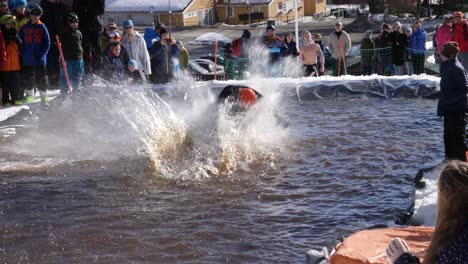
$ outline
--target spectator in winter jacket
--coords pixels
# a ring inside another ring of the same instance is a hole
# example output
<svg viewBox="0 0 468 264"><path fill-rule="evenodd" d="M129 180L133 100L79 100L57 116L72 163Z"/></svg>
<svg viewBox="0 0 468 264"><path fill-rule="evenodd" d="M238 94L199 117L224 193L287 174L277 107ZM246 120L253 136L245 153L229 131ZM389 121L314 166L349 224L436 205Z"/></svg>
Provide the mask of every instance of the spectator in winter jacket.
<svg viewBox="0 0 468 264"><path fill-rule="evenodd" d="M450 35L452 34L453 18L449 17L448 17L444 19L444 22L435 35L435 40L437 44L437 48L436 51L439 56L443 45L451 40L452 36Z"/></svg>
<svg viewBox="0 0 468 264"><path fill-rule="evenodd" d="M287 33L283 40L285 43L288 49L287 48L286 56L298 57L299 53L297 49L297 46L292 33Z"/></svg>
<svg viewBox="0 0 468 264"><path fill-rule="evenodd" d="M288 48L285 44L284 41L275 34L275 28L273 25L269 25L266 29L265 35L263 39L263 44L269 49L270 53L270 62L275 63L279 62L281 58L282 57L286 55Z"/></svg>
<svg viewBox="0 0 468 264"><path fill-rule="evenodd" d="M19 29L28 22L28 18L26 15L27 0L15 0L15 1L12 6L13 6L13 10L12 12L13 14L16 18L16 24L15 28L19 33Z"/></svg>
<svg viewBox="0 0 468 264"><path fill-rule="evenodd" d="M462 12L455 12L454 14L453 35L452 40L458 43L459 45L460 53L458 54L458 58L461 63L465 69L468 68L468 40L467 23Z"/></svg>
<svg viewBox="0 0 468 264"><path fill-rule="evenodd" d="M391 26L387 23L383 23L381 26L381 31L379 35L375 40L376 51L377 63L377 67L376 71L378 75L389 75L392 70L392 49L391 51L392 43L392 30Z"/></svg>
<svg viewBox="0 0 468 264"><path fill-rule="evenodd" d="M156 31L153 27L149 27L145 29L144 36L143 35L148 51L152 50L151 49L153 44L153 42L160 40L159 34Z"/></svg>
<svg viewBox="0 0 468 264"><path fill-rule="evenodd" d="M101 33L99 37L99 46L102 52L104 53L108 47L110 43L110 34L118 29L116 24L112 22L112 23L107 24L107 25Z"/></svg>
<svg viewBox="0 0 468 264"><path fill-rule="evenodd" d="M61 36L61 40L63 53L66 64L67 71L71 87L75 93L81 91L81 86L84 73L83 50L82 44L83 38L82 34L78 29L79 23L79 19L76 13L69 13L67 17L67 27L65 31ZM61 94L66 94L68 91L68 89L63 69L60 76L60 84Z"/></svg>
<svg viewBox="0 0 468 264"><path fill-rule="evenodd" d="M10 11L8 5L8 1L6 0L0 0L0 17L4 16L5 15L9 15L10 13Z"/></svg>
<svg viewBox="0 0 468 264"><path fill-rule="evenodd" d="M40 20L43 10L38 4L30 4L28 7L30 21L21 27L18 34L22 42L21 50L23 67L22 70L22 84L25 89L26 95L24 100L26 104L34 100L34 93L33 88L36 83L40 94L41 102L46 104L48 102L47 91L48 87L47 62L47 56L50 46L50 37L47 28Z"/></svg>
<svg viewBox="0 0 468 264"><path fill-rule="evenodd" d="M369 30L365 32L364 37L361 41L361 45L360 49L361 55L361 74L364 75L371 75L372 73L372 66L375 55L375 46L374 42L371 37L372 37L373 31Z"/></svg>
<svg viewBox="0 0 468 264"><path fill-rule="evenodd" d="M152 83L166 83L170 82L173 78L173 67L174 69L173 60L175 58L177 58L180 53L180 48L174 39L170 39L169 34L165 28L161 28L160 31L161 40L154 43L151 52L151 64L153 75L152 73L151 80Z"/></svg>
<svg viewBox="0 0 468 264"><path fill-rule="evenodd" d="M138 32L134 30L133 21L129 19L124 21L123 25L124 27L124 33L121 40L121 44L127 51L130 59L137 61L138 69L144 72L145 75L148 76L151 74L151 70L150 57L146 45L144 38Z"/></svg>
<svg viewBox="0 0 468 264"><path fill-rule="evenodd" d="M1 30L1 34L4 39L5 43L6 59L5 63L0 63L2 95L2 104L5 105L12 104L17 105L21 105L22 96L22 90L20 89L19 82L20 63L19 56L20 40L17 35L17 32L15 28L15 17L10 15L5 15L0 18Z"/></svg>
<svg viewBox="0 0 468 264"><path fill-rule="evenodd" d="M109 34L109 45L104 49L104 53L102 54L108 54L114 44L120 44L121 40L121 38L120 34L116 31L113 32ZM126 49L121 45L120 46L120 55L119 55L124 65L127 65L130 59L130 58Z"/></svg>
<svg viewBox="0 0 468 264"><path fill-rule="evenodd" d="M318 45L319 45L321 50L325 57L325 47L322 40L322 35L319 33L315 33L314 38L314 43ZM317 65L319 69L320 69L323 62L321 61L319 55L317 58ZM319 75L324 75L322 74L324 73L319 71Z"/></svg>
<svg viewBox="0 0 468 264"><path fill-rule="evenodd" d="M178 41L177 42L177 43L181 49L181 51L178 57L180 70L183 71L188 67L189 59L190 61L190 56L188 51L185 47L182 42Z"/></svg>
<svg viewBox="0 0 468 264"><path fill-rule="evenodd" d="M414 73L411 59L411 54L409 49L408 47L405 51L405 62L404 64L408 75L412 75ZM409 40L412 34L412 28L408 26L408 27L405 28L404 32Z"/></svg>
<svg viewBox="0 0 468 264"><path fill-rule="evenodd" d="M122 60L120 56L121 49L121 45L118 43L110 43L109 51L105 54L104 59L104 73L103 77L112 84L121 84L126 78L126 67Z"/></svg>
<svg viewBox="0 0 468 264"><path fill-rule="evenodd" d="M410 45L409 45L414 74L420 74L425 73L424 63L425 63L426 44L427 34L424 30L420 21L416 21L413 27L413 32L410 38Z"/></svg>
<svg viewBox="0 0 468 264"><path fill-rule="evenodd" d="M78 16L80 19L80 30L83 36L83 57L85 65L85 73L89 73L90 75L95 72L99 72L102 66L102 52L99 46L99 35L102 30L102 26L99 21L98 17L104 15L105 11L105 0L73 0L73 10Z"/></svg>
<svg viewBox="0 0 468 264"><path fill-rule="evenodd" d="M128 63L127 68L127 72L126 70L127 76L127 81L128 85L140 85L145 84L147 83L146 78L143 72L138 69L138 66L136 61L134 60L130 60Z"/></svg>
<svg viewBox="0 0 468 264"><path fill-rule="evenodd" d="M392 49L391 48L392 56L392 62L394 69L394 74L397 75L403 75L403 68L405 53L406 48L408 47L409 43L408 39L406 35L402 30L401 22L397 21L394 26L394 30L391 35L391 39Z"/></svg>
<svg viewBox="0 0 468 264"><path fill-rule="evenodd" d="M51 37L51 46L47 56L47 70L49 78L49 83L54 86L57 86L59 80L60 72L59 52L55 43L55 36L61 36L64 32L66 28L66 24L65 17L71 10L71 6L67 5L63 1L51 0L41 0L40 5L44 12L41 20L46 26Z"/></svg>
<svg viewBox="0 0 468 264"><path fill-rule="evenodd" d="M234 40L231 44L232 56L240 57L244 58L248 57L248 48L250 41L251 33L250 31L245 29L242 34L241 38Z"/></svg>
<svg viewBox="0 0 468 264"><path fill-rule="evenodd" d="M351 40L349 36L342 28L342 23L338 21L335 24L335 30L329 35L328 42L328 49L331 54L333 63L333 75L337 76L346 75L346 56L349 51L351 47Z"/></svg>
<svg viewBox="0 0 468 264"><path fill-rule="evenodd" d="M450 161L440 174L438 181L438 185L436 222L433 235L430 243L425 253L423 264L460 264L465 263L468 258L468 202L468 167L467 163L458 161ZM420 260L410 252L409 248L405 241L399 238L395 238L390 244L386 251L387 258L390 264L419 264Z"/></svg>
<svg viewBox="0 0 468 264"><path fill-rule="evenodd" d="M443 47L441 51L441 62L440 73L441 77L440 90L441 91L438 104L438 115L444 117L444 132L445 154L446 159L456 159L466 161L465 150L465 113L467 106L468 80L467 73L458 60L456 55L459 51L457 42L447 42Z"/></svg>

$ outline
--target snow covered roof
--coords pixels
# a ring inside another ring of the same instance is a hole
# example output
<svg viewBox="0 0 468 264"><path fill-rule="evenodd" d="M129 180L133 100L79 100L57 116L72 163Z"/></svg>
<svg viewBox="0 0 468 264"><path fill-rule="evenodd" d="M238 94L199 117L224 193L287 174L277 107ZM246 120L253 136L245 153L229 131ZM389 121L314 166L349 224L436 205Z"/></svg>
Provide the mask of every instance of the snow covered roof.
<svg viewBox="0 0 468 264"><path fill-rule="evenodd" d="M231 0L230 3L232 5L247 5L245 4L253 5L264 4L268 4L273 0ZM227 1L224 1L225 5L227 4Z"/></svg>
<svg viewBox="0 0 468 264"><path fill-rule="evenodd" d="M183 11L193 0L139 0L138 1L132 0L106 0L106 12L151 12L149 11L158 12L179 11Z"/></svg>

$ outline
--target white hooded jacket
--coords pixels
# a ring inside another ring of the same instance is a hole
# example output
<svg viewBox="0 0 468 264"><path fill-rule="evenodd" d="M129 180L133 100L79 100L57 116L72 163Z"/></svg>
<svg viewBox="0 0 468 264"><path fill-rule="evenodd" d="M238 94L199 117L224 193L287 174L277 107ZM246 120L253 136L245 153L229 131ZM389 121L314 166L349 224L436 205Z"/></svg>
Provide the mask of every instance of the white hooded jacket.
<svg viewBox="0 0 468 264"><path fill-rule="evenodd" d="M122 38L120 44L126 49L131 60L135 60L137 63L138 69L144 71L145 75L150 75L151 73L150 57L147 48L146 43L142 35L141 35L135 30L131 43L126 33Z"/></svg>

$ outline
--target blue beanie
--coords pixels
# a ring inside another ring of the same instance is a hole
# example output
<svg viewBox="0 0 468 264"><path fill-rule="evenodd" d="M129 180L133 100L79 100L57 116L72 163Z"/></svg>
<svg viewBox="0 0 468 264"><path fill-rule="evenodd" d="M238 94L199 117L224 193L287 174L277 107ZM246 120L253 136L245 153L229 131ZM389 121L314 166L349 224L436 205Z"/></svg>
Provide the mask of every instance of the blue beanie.
<svg viewBox="0 0 468 264"><path fill-rule="evenodd" d="M24 6L26 9L27 5L27 1L25 0L15 0L13 6L14 9L19 8L17 7Z"/></svg>
<svg viewBox="0 0 468 264"><path fill-rule="evenodd" d="M129 27L133 28L134 27L133 22L131 19L128 19L123 22L123 27L126 28L131 28Z"/></svg>
<svg viewBox="0 0 468 264"><path fill-rule="evenodd" d="M137 64L136 60L129 60L128 65L128 67L133 67L137 68Z"/></svg>

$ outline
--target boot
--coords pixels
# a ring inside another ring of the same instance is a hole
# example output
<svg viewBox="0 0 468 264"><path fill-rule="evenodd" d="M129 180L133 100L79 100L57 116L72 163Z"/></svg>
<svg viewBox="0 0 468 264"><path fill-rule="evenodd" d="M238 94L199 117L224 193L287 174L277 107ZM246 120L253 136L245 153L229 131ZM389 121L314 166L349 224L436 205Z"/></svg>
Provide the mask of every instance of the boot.
<svg viewBox="0 0 468 264"><path fill-rule="evenodd" d="M34 92L31 88L31 90L26 90L25 92L26 96L25 96L23 101L27 104L28 103L32 103L34 100Z"/></svg>
<svg viewBox="0 0 468 264"><path fill-rule="evenodd" d="M48 100L47 91L40 91L39 94L40 92L40 97L42 105L43 104L48 104Z"/></svg>

